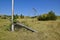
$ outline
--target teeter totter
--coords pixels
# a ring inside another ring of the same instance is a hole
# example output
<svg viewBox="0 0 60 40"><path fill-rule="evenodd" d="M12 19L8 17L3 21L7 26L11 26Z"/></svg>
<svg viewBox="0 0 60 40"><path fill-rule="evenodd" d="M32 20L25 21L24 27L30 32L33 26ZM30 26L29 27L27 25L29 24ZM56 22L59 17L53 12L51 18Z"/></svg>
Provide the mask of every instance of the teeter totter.
<svg viewBox="0 0 60 40"><path fill-rule="evenodd" d="M14 26L18 25L18 26L26 29L33 32L37 32L37 31L21 23L17 22L18 23L14 23Z"/></svg>

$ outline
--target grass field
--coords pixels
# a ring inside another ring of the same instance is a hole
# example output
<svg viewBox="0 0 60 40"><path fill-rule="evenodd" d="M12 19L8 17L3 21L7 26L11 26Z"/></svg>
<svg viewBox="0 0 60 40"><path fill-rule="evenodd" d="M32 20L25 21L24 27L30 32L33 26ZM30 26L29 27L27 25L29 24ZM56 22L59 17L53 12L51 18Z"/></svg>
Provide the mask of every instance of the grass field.
<svg viewBox="0 0 60 40"><path fill-rule="evenodd" d="M18 21L24 24L37 31L39 31L37 33L33 32L30 31L23 28L18 31L13 32L6 30L9 29L9 25L12 23L8 20L6 19L0 19L0 40L60 40L60 21L59 20L53 21L37 21L37 19L25 18L23 19L17 19Z"/></svg>

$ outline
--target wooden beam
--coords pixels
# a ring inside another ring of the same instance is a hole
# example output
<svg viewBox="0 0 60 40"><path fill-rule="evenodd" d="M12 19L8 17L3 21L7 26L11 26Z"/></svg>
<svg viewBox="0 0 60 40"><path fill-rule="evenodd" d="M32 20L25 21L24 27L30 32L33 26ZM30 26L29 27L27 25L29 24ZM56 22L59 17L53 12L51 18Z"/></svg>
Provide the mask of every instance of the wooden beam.
<svg viewBox="0 0 60 40"><path fill-rule="evenodd" d="M20 23L16 23L15 25L19 25L22 26L22 27L27 29L28 30L32 31L33 32L37 32L37 31L25 25Z"/></svg>

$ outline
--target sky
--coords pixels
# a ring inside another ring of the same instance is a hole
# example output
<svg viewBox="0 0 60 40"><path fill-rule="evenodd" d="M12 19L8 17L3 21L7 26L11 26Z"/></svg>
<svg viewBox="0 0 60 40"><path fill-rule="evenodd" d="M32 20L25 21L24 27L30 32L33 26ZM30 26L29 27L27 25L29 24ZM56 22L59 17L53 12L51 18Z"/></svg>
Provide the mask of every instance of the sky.
<svg viewBox="0 0 60 40"><path fill-rule="evenodd" d="M14 0L14 14L18 14L18 15L22 14L26 16L30 16L39 15L46 13L47 13L52 10L54 12L55 12L56 15L60 15L60 0ZM12 0L0 0L0 15L11 15L12 13ZM34 9L35 9L35 10L34 11ZM36 13L36 14L35 15L35 13Z"/></svg>

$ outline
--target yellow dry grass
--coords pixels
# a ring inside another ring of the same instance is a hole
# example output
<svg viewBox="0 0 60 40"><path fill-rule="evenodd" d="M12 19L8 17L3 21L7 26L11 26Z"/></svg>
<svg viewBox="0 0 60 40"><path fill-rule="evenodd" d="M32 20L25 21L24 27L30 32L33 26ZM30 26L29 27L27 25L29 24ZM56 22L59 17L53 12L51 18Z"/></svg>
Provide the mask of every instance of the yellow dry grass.
<svg viewBox="0 0 60 40"><path fill-rule="evenodd" d="M10 23L7 19L5 20L6 19L1 19L0 22L1 20L0 25L0 30L1 28L0 33L0 40L60 40L60 22L58 21L37 21L37 19L26 18L24 19L17 19L18 21L32 28L33 29L37 30L38 32L37 33L28 31L29 30L24 29L20 29L20 30L16 32L16 31L14 32L3 30L2 29L6 28L2 25L6 24L4 25L9 25Z"/></svg>

